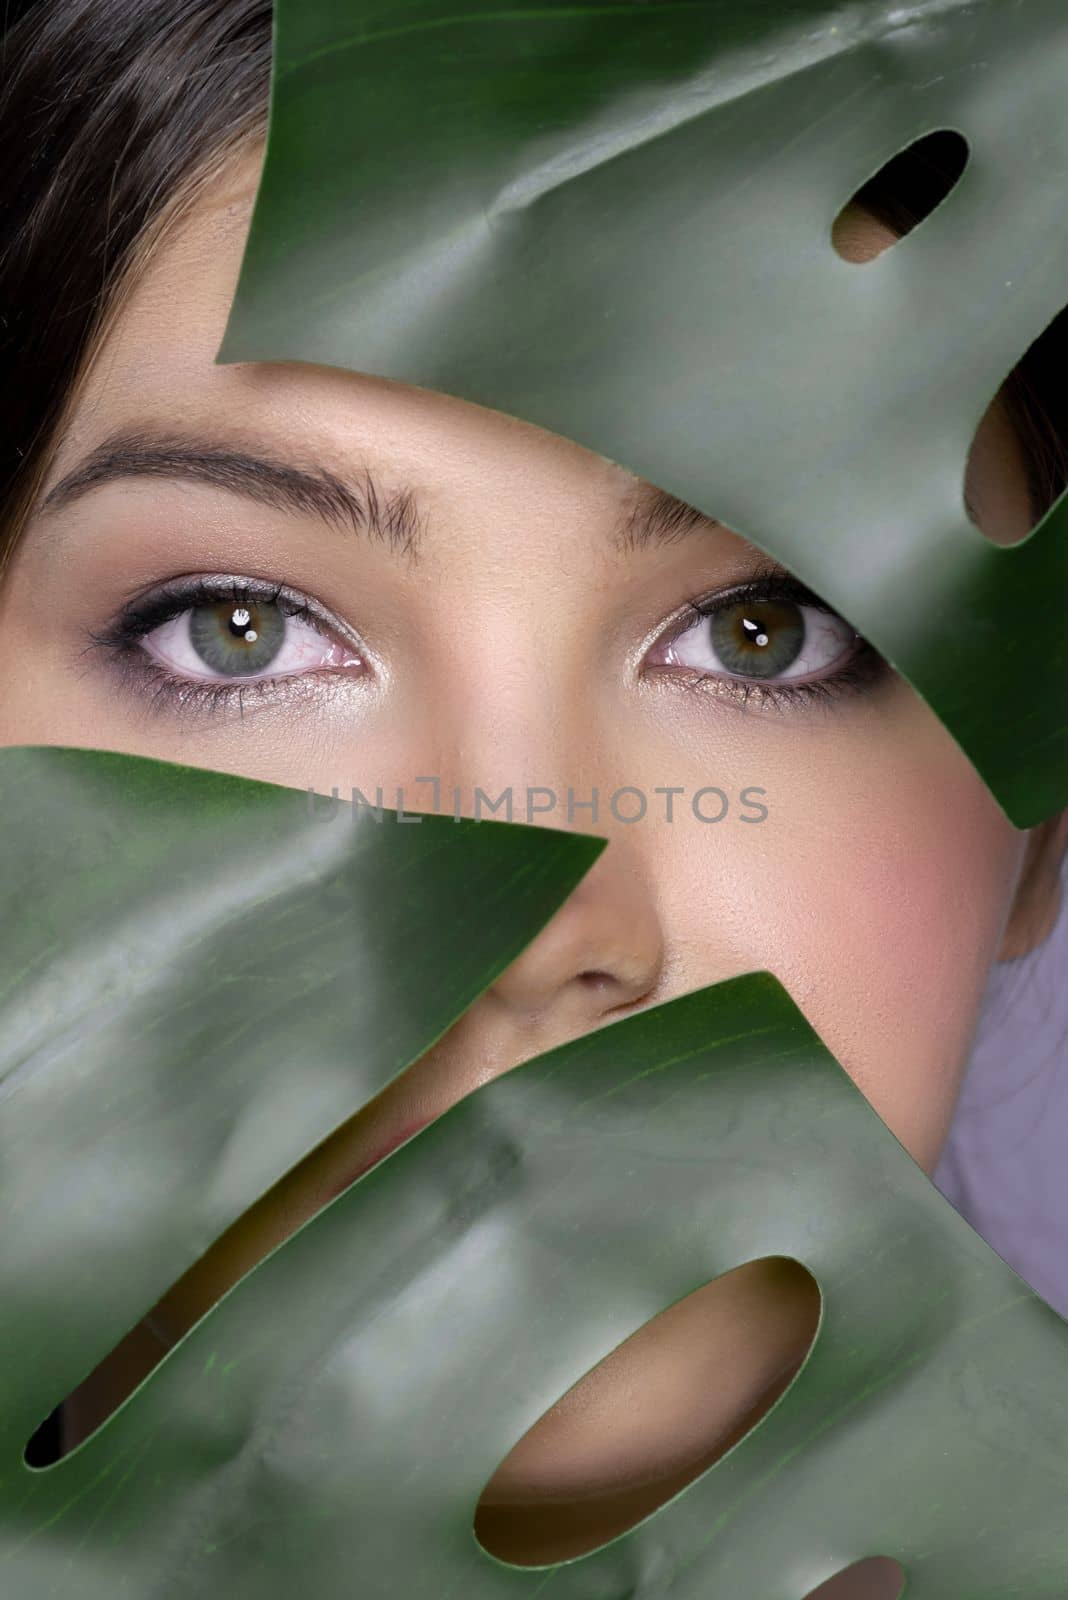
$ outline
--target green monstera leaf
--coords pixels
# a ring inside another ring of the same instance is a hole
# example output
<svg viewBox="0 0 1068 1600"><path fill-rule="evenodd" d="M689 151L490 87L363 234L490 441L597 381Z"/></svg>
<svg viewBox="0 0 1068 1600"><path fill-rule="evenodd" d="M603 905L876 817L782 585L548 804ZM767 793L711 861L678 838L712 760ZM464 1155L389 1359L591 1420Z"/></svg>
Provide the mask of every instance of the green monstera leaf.
<svg viewBox="0 0 1068 1600"><path fill-rule="evenodd" d="M1068 300L1068 34L1060 0L620 0L445 4L438 0L276 0L276 55L269 147L242 275L220 360L293 359L350 368L458 395L565 434L691 502L781 560L863 632L927 700L1017 826L1028 828L1068 803L1068 631L1044 607L1068 588L1068 504L1062 498L1019 546L997 548L966 517L964 467L975 428L1008 371ZM909 237L867 266L843 261L831 246L831 223L850 196L895 153L930 131L949 128L967 138L971 157L956 189Z"/></svg>
<svg viewBox="0 0 1068 1600"><path fill-rule="evenodd" d="M573 833L340 807L326 818L292 790L121 755L34 748L0 752L0 1215L0 1592L6 1600L288 1600L296 1592L371 1600L499 1600L551 1590L562 1600L794 1600L859 1558L886 1553L906 1567L908 1600L1052 1599L1068 1593L1068 1328L954 1212L890 1133L771 973L750 973L605 1027L482 1086L350 1186L232 1286L101 1428L47 1470L22 1459L36 1425L236 1219L441 1036L549 920L604 845ZM269 155L223 359L320 360L457 394L564 433L684 497L782 559L872 639L928 700L1018 826L1031 825L1068 799L1068 638L1034 622L1034 595L1059 594L1068 561L1062 504L1016 549L996 550L967 522L960 499L966 450L987 403L1021 351L1061 307L1068 130L1066 38L1058 0L931 0L899 5L790 0L622 0L449 10L432 0L280 0ZM554 1402L652 1317L736 1266L771 1255L799 1261L820 1286L821 1326L804 1366L772 1410L719 1461L636 1527L579 1559L530 1569L495 1560L474 1538L475 1504L499 1462ZM911 237L864 269L838 259L828 239L839 206L889 155L936 126L961 129L972 153L959 187Z"/></svg>
<svg viewBox="0 0 1068 1600"><path fill-rule="evenodd" d="M80 750L33 748L0 751L0 1213L6 1221L0 1268L3 1464L0 1593L46 1593L5 1576L17 1545L9 1519L17 1501L28 1511L41 1489L17 1464L35 1426L226 1228L284 1173L433 1043L536 934L605 846L578 835L324 804L295 790L146 759Z"/></svg>
<svg viewBox="0 0 1068 1600"><path fill-rule="evenodd" d="M533 935L589 867L602 842L553 830L426 816L418 827L346 808L326 827L296 791L129 756L36 748L0 752L2 940L0 957L0 1590L7 1600L290 1599L295 1592L376 1600L499 1600L551 1590L563 1600L703 1600L719 1594L801 1600L813 1584L874 1551L907 1567L909 1600L1063 1595L1067 1586L1068 1328L964 1223L915 1166L770 973L752 973L647 1010L526 1063L470 1094L311 1217L213 1306L107 1422L58 1464L34 1471L21 1458L34 1426L238 1213L431 1042ZM650 1318L735 1265L768 1255L790 1256L813 1273L823 1298L819 1332L802 1370L766 1417L710 1469L630 1531L578 1559L538 1568L498 1561L473 1536L474 1506L497 1463L553 1402Z"/></svg>

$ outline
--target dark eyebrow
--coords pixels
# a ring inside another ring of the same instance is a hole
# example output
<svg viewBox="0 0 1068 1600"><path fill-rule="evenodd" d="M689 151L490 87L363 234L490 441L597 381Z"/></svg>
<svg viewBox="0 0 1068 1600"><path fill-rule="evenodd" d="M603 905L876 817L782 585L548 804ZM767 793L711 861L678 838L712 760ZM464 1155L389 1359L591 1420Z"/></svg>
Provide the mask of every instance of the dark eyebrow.
<svg viewBox="0 0 1068 1600"><path fill-rule="evenodd" d="M365 468L352 482L320 467L301 467L266 456L210 442L138 432L124 432L109 437L52 488L38 510L42 514L61 509L101 485L130 477L163 477L191 479L246 496L274 509L311 513L328 522L386 542L392 550L416 557L425 521L412 490L405 489L386 495L377 488L373 474Z"/></svg>
<svg viewBox="0 0 1068 1600"><path fill-rule="evenodd" d="M370 469L364 469L355 480L347 480L319 466L300 466L222 443L140 430L119 432L107 438L52 488L38 509L38 515L60 510L101 485L133 477L183 478L241 494L273 509L314 514L326 522L384 541L391 549L416 559L426 522L411 489L382 494ZM615 532L616 546L623 554L679 541L699 531L711 532L722 525L695 507L647 481L639 479L637 491Z"/></svg>
<svg viewBox="0 0 1068 1600"><path fill-rule="evenodd" d="M616 545L622 554L656 545L674 544L700 531L708 533L723 529L723 525L687 502L645 480L641 480L629 511L617 532Z"/></svg>
<svg viewBox="0 0 1068 1600"><path fill-rule="evenodd" d="M654 545L670 545L691 537L707 536L712 533L729 531L724 524L685 501L645 480L640 481L630 512L617 535L617 547L624 552ZM747 577L753 581L782 581L787 592L800 601L806 601L822 609L830 609L815 591L799 581L788 567L758 547L749 545L752 565Z"/></svg>

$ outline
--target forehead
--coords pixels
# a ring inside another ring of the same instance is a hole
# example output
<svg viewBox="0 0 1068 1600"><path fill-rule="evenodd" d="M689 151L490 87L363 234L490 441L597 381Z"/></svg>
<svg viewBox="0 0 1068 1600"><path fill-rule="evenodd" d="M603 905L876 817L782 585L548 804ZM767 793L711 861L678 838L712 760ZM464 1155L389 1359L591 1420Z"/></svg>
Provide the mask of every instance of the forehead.
<svg viewBox="0 0 1068 1600"><path fill-rule="evenodd" d="M84 379L45 484L45 493L106 436L141 425L147 415L169 425L232 427L237 416L248 433L276 434L291 443L293 425L306 425L319 455L348 457L358 437L377 457L406 453L402 445L439 452L450 431L478 430L478 438L506 456L518 448L529 465L532 452L541 452L546 466L589 476L591 464L608 466L613 486L633 476L593 452L534 425L445 395L337 367L290 362L216 363L231 311L263 165L263 145L256 141L239 150L166 213L145 247L143 258L119 295L106 335ZM882 224L855 208L844 216L840 241L858 260L872 257L894 237Z"/></svg>
<svg viewBox="0 0 1068 1600"><path fill-rule="evenodd" d="M542 491L554 482L561 493L607 492L615 499L635 481L632 475L601 456L535 425L444 394L359 372L295 361L216 362L234 297L263 159L258 144L238 153L157 230L136 273L118 299L106 334L84 378L44 485L45 494L82 458L111 434L144 426L209 431L281 447L343 472L356 456L409 474L419 463L434 462L422 491L431 499L435 484L481 482L494 462L502 486L532 472Z"/></svg>

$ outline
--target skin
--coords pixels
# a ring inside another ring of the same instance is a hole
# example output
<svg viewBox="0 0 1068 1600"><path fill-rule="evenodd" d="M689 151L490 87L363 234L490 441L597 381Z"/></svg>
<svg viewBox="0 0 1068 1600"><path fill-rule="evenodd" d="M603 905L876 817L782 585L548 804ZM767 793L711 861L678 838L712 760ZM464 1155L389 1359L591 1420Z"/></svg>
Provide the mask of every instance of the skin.
<svg viewBox="0 0 1068 1600"><path fill-rule="evenodd" d="M235 285L262 154L257 148L230 165L162 244L123 304L68 417L41 498L115 430L155 426L345 475L370 469L385 496L411 487L421 503L418 557L301 514L178 477L128 477L31 517L0 589L0 744L89 745L170 759L320 791L405 787L409 809L430 808L418 775L439 774L445 797L529 786L607 797L621 785L764 789L767 819L746 827L736 803L722 825L701 824L684 802L670 827L659 809L639 825L582 811L533 819L607 835L611 846L539 937L435 1047L282 1180L214 1245L77 1391L69 1406L67 1449L92 1432L222 1293L339 1190L413 1116L437 1113L517 1063L636 1010L761 967L775 972L904 1147L930 1173L948 1130L990 966L1020 936L1017 891L1027 847L933 713L893 672L866 688L778 707L740 699L722 674L698 687L664 644L685 602L747 580L760 558L751 545L707 518L667 546L621 550L616 532L644 487L621 467L535 427L443 395L360 375L297 364L213 365ZM566 1396L519 1444L490 1483L475 1526L489 1549L515 1560L562 1560L615 1535L676 1492L759 1419L796 1371L817 1328L819 1292L797 1264L773 1260L740 1268L649 1323ZM274 697L198 713L141 693L88 637L106 627L129 596L177 576L204 572L281 582L316 601L338 622L336 646L361 663L287 678ZM1031 525L1019 447L995 405L973 451L968 493L987 536L1010 543ZM860 261L893 238L859 213L837 224L835 246ZM871 1570L863 1587L821 1587L821 1600L896 1593L897 1578Z"/></svg>

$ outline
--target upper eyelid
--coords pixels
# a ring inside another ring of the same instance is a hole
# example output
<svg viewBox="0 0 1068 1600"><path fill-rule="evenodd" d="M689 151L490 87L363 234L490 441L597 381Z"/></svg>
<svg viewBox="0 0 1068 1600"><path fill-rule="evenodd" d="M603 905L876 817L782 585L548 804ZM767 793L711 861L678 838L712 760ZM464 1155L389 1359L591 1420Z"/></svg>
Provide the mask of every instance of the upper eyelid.
<svg viewBox="0 0 1068 1600"><path fill-rule="evenodd" d="M239 603L244 595L261 603L280 603L288 614L305 621L324 635L330 630L339 633L345 642L370 659L371 653L360 637L318 601L287 585L234 574L199 574L167 581L142 590L126 600L117 614L105 628L90 635L95 643L120 648L125 646L140 647L140 641L159 628L195 607L199 598L206 603Z"/></svg>
<svg viewBox="0 0 1068 1600"><path fill-rule="evenodd" d="M175 615L185 609L192 609L199 599L209 599L214 603L222 603L245 593L263 603L295 604L308 610L319 609L326 613L326 609L311 597L288 585L234 574L200 574L168 580L141 591L125 602L121 615L132 616L151 608L153 601L162 606L173 605Z"/></svg>
<svg viewBox="0 0 1068 1600"><path fill-rule="evenodd" d="M840 621L859 638L863 637L853 624L808 587L781 570L768 568L761 576L732 585L725 589L711 591L688 602L692 616L705 616L732 603L742 603L747 600L755 604L767 599L786 598L799 605L807 605Z"/></svg>
<svg viewBox="0 0 1068 1600"><path fill-rule="evenodd" d="M674 645L688 633L702 624L718 609L749 599L755 604L764 599L785 596L801 606L809 606L843 625L853 636L846 646L850 661L866 658L873 661L885 661L881 654L855 626L792 575L775 565L768 565L760 576L690 600L682 613L659 634L657 642ZM749 682L743 674L720 674L694 670L694 676L711 682L734 680L740 683ZM814 679L795 687L798 694L814 688L821 681L834 681ZM779 687L788 690L788 680L778 687L769 679L763 687L770 694Z"/></svg>
<svg viewBox="0 0 1068 1600"><path fill-rule="evenodd" d="M287 585L246 575L202 573L173 578L144 589L126 600L114 621L96 640L139 640L196 605L198 600L219 603L239 600L243 594L280 605L291 615L308 621L319 632L337 630L369 660L373 653L359 636L318 601ZM768 559L747 578L687 600L684 609L662 626L658 636L679 638L713 612L734 603L784 597L802 605L809 605L852 630L855 639L862 642L864 637L805 584ZM145 626L136 626L153 607L154 598L160 609Z"/></svg>

